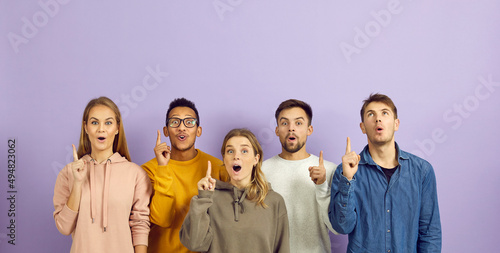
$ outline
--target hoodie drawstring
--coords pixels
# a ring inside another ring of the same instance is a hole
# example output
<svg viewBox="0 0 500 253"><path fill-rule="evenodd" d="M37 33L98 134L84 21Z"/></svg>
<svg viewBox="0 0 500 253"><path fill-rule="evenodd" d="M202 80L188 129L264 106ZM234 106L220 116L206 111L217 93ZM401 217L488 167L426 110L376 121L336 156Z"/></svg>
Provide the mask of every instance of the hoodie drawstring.
<svg viewBox="0 0 500 253"><path fill-rule="evenodd" d="M104 182L105 180L104 187L104 191L103 204L102 202L103 208L103 227L105 233L107 228L108 222L108 205L109 189L110 179L111 167L110 165L111 161L109 158L106 163L105 170L105 175Z"/></svg>
<svg viewBox="0 0 500 253"><path fill-rule="evenodd" d="M234 209L235 221L239 221L239 207L241 207L241 213L244 213L244 207L243 202L245 198L247 193L247 189L245 189L245 190L241 196L242 197L238 197L239 190L235 187L233 187L233 193L234 205Z"/></svg>
<svg viewBox="0 0 500 253"><path fill-rule="evenodd" d="M90 167L90 196L91 215L92 223L94 223L95 219L96 208L95 205L95 200L96 192L95 194L96 189L95 184L95 167L94 162L96 162L92 159L91 158Z"/></svg>
<svg viewBox="0 0 500 253"><path fill-rule="evenodd" d="M112 160L108 159L104 168L105 172L103 195L102 209L103 207L103 215L102 219L103 231L106 232L108 223L108 201L109 195L110 173L111 168L110 164ZM96 193L95 180L96 182L95 175L95 160L91 158L90 167L90 197L91 215L92 223L96 222L95 221L96 209L96 201L95 199L97 194Z"/></svg>

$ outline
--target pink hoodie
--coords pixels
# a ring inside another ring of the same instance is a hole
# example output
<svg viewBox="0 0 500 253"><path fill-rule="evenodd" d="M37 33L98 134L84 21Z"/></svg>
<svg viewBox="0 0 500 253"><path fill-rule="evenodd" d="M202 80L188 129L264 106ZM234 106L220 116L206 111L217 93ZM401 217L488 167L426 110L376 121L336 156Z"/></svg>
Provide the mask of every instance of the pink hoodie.
<svg viewBox="0 0 500 253"><path fill-rule="evenodd" d="M54 190L54 217L57 228L64 235L72 235L73 240L71 252L134 252L134 246L141 245L148 245L149 223L149 204L152 187L148 176L142 168L135 164L128 161L118 153L114 153L106 162L99 164L88 155L82 157L90 172L87 179L83 185L79 211L73 211L66 205L73 185L73 175L69 164L62 169L57 178Z"/></svg>

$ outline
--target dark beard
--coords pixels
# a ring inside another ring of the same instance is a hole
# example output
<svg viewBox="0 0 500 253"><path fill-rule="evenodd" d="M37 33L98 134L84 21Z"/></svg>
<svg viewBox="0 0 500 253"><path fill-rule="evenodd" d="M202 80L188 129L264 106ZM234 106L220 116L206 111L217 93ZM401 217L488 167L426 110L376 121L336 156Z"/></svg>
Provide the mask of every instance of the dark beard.
<svg viewBox="0 0 500 253"><path fill-rule="evenodd" d="M305 142L301 143L299 142L295 148L289 148L286 144L286 142L283 142L282 144L283 150L284 148L287 152L292 153L294 153L300 150L305 144Z"/></svg>

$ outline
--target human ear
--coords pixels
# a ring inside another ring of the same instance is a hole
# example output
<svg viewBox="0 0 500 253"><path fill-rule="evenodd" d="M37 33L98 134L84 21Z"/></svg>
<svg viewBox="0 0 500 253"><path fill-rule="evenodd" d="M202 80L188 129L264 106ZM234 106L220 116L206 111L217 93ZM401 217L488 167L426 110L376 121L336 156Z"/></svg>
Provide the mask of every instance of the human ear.
<svg viewBox="0 0 500 253"><path fill-rule="evenodd" d="M199 137L201 136L202 132L202 127L200 126L198 126L196 130L196 136Z"/></svg>
<svg viewBox="0 0 500 253"><path fill-rule="evenodd" d="M366 134L366 130L363 122L360 123L360 128L363 134Z"/></svg>
<svg viewBox="0 0 500 253"><path fill-rule="evenodd" d="M169 137L168 129L169 128L165 126L164 128L163 126L163 132L165 137Z"/></svg>

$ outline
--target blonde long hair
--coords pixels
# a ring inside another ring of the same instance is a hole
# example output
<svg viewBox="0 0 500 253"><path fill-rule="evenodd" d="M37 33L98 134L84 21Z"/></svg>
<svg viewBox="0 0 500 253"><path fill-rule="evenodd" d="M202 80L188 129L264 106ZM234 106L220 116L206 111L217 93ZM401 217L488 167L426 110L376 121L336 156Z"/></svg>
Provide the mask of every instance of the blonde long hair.
<svg viewBox="0 0 500 253"><path fill-rule="evenodd" d="M88 120L89 114L92 108L99 105L105 106L111 109L115 114L116 119L118 126L118 133L115 137L113 143L113 153L117 152L124 157L129 161L131 161L124 130L121 118L121 114L116 104L110 99L103 96L98 98L92 99L87 105L84 111L82 119L81 132L80 136L78 149L77 153L79 158L87 154L91 154L91 144L88 135L85 131L84 127Z"/></svg>
<svg viewBox="0 0 500 253"><path fill-rule="evenodd" d="M267 207L264 202L265 199L269 191L269 186L261 169L262 164L263 160L263 151L256 137L250 130L241 128L243 129L231 129L225 137L222 146L221 153L224 158L225 152L225 148L227 143L230 138L239 136L247 138L250 142L254 151L255 155L259 154L259 161L253 168L251 177L251 181L246 198L250 200L255 202L263 207Z"/></svg>

